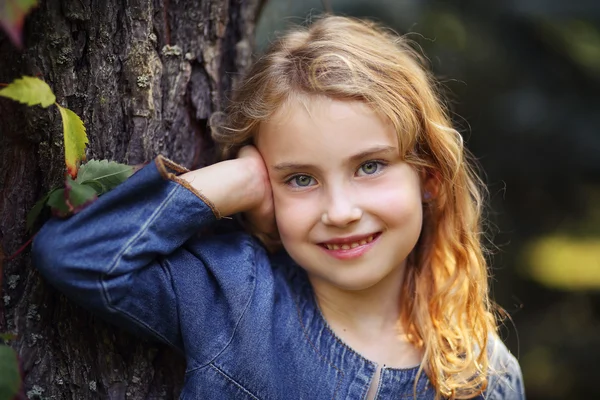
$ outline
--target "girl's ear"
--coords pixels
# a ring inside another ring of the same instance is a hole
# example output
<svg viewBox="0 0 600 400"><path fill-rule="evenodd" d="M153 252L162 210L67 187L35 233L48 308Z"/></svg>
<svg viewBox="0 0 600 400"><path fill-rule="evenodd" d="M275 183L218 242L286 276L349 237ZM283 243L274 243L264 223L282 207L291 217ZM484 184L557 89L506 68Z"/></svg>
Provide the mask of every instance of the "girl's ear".
<svg viewBox="0 0 600 400"><path fill-rule="evenodd" d="M431 169L425 169L421 174L421 181L422 199L423 203L427 203L433 201L438 197L441 184L441 178L440 173L436 171Z"/></svg>

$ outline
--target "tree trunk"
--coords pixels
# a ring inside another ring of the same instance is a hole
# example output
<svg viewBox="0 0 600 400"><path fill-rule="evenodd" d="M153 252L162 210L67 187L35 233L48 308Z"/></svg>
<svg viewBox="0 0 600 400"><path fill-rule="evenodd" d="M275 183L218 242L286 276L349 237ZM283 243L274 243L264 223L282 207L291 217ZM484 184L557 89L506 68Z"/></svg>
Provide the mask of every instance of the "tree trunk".
<svg viewBox="0 0 600 400"><path fill-rule="evenodd" d="M145 163L160 153L190 168L196 168L207 163L212 149L206 122L212 112L222 109L233 82L246 68L250 60L254 24L261 0L152 0L102 1L43 0L27 19L24 29L25 49L20 53L0 32L0 82L7 83L22 75L38 75L47 81L57 96L58 103L71 109L82 118L89 137L87 159L108 159L131 164ZM2 292L4 308L0 314L0 331L16 332L17 338L11 344L19 354L24 375L24 391L29 399L176 399L183 379L184 360L168 348L143 341L102 322L70 301L46 284L32 267L29 252L25 251L10 262L4 260ZM17 251L30 237L25 228L26 215L37 200L64 180L65 169L60 118L57 108L29 107L0 97L0 259Z"/></svg>

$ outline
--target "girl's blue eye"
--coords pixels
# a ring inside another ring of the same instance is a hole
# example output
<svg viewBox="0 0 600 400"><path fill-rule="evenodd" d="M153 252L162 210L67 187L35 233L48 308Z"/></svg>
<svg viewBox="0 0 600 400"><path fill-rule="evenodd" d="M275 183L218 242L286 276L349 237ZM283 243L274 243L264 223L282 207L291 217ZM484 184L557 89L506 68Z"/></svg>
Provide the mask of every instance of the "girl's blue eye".
<svg viewBox="0 0 600 400"><path fill-rule="evenodd" d="M291 177L288 181L289 184L294 187L307 187L313 185L315 180L311 176L307 175L298 175Z"/></svg>
<svg viewBox="0 0 600 400"><path fill-rule="evenodd" d="M368 161L361 165L358 171L359 175L371 175L376 173L379 172L382 166L382 163L377 161Z"/></svg>

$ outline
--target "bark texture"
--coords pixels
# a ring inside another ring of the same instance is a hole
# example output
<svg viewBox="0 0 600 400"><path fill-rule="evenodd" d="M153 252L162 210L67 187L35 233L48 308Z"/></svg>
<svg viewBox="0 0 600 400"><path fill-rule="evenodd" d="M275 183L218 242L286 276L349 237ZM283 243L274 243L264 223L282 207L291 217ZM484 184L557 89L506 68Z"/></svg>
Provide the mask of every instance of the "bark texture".
<svg viewBox="0 0 600 400"><path fill-rule="evenodd" d="M57 96L58 103L75 111L84 121L89 136L88 159L108 159L131 164L145 163L160 153L190 168L196 168L207 163L212 149L206 122L211 113L222 108L234 81L242 74L250 61L252 37L260 0L108 0L104 1L41 0L37 9L28 17L25 27L25 49L19 52L0 32L0 82L7 83L22 75L39 75L49 83ZM30 252L26 251L11 261L4 260L0 322L0 331L15 332L18 338L11 343L20 356L25 377L24 391L29 399L177 399L184 372L184 360L165 347L146 342L106 324L80 308L46 284L31 265ZM60 117L57 108L28 107L0 97L0 259L18 250L30 237L25 228L26 215L38 199L63 180L65 170Z"/></svg>

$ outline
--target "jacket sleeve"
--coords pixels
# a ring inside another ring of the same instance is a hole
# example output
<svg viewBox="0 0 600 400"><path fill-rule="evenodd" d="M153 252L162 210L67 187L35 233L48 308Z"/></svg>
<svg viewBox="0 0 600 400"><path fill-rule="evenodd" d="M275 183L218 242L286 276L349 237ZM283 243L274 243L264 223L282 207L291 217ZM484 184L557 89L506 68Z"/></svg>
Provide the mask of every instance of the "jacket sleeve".
<svg viewBox="0 0 600 400"><path fill-rule="evenodd" d="M147 334L183 350L176 289L173 285L173 276L169 263L164 260L204 227L219 218L218 210L198 192L187 185L175 175L185 170L161 156L132 176L128 180L69 219L52 219L45 224L33 240L32 255L34 264L49 282L81 305L130 330Z"/></svg>
<svg viewBox="0 0 600 400"><path fill-rule="evenodd" d="M488 352L490 359L490 374L485 397L486 400L525 400L525 394L521 369L517 360L509 351L503 342L497 336L493 336L488 347Z"/></svg>

